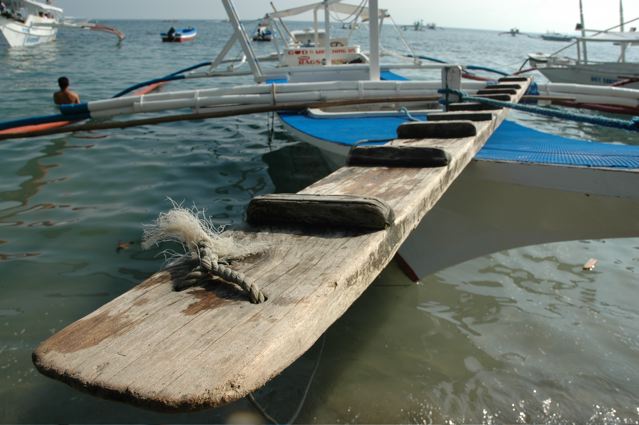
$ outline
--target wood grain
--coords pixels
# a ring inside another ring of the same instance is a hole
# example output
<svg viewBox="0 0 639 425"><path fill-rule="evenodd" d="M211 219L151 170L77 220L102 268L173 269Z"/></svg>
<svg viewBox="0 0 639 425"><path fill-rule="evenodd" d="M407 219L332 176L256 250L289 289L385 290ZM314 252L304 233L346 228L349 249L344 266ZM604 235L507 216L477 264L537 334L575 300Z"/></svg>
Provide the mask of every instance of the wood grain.
<svg viewBox="0 0 639 425"><path fill-rule="evenodd" d="M449 121L453 120L472 121L489 121L494 118L493 114L489 112L482 112L462 111L457 112L445 112L429 113L427 116L429 121Z"/></svg>
<svg viewBox="0 0 639 425"><path fill-rule="evenodd" d="M476 102L462 102L460 103L452 103L448 105L448 110L453 112L460 111L497 111L503 108L498 107Z"/></svg>

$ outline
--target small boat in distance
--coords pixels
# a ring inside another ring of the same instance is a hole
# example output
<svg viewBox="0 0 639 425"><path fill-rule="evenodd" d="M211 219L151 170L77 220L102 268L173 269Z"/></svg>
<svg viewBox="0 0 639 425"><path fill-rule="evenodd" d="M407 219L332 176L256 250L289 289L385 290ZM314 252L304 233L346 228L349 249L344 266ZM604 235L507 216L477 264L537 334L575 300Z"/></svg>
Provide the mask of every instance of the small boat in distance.
<svg viewBox="0 0 639 425"><path fill-rule="evenodd" d="M574 38L576 37L555 32L547 32L546 34L542 34L541 37L544 40L549 41L566 42L570 42L576 39Z"/></svg>
<svg viewBox="0 0 639 425"><path fill-rule="evenodd" d="M423 31L426 27L423 20L416 20L412 25L408 26L404 26L403 29L404 31L412 29L412 30L417 31Z"/></svg>
<svg viewBox="0 0 639 425"><path fill-rule="evenodd" d="M253 41L268 42L272 41L273 33L270 26L269 16L267 13L260 22L254 32L252 38Z"/></svg>
<svg viewBox="0 0 639 425"><path fill-rule="evenodd" d="M499 33L499 35L510 35L514 37L520 34L520 30L517 28L512 28L508 31Z"/></svg>
<svg viewBox="0 0 639 425"><path fill-rule="evenodd" d="M252 38L253 41L268 42L272 41L272 32L269 28L260 26L258 26Z"/></svg>
<svg viewBox="0 0 639 425"><path fill-rule="evenodd" d="M197 30L193 27L184 28L184 29L177 30L172 26L167 33L161 33L161 37L163 42L185 42L194 40L197 34Z"/></svg>

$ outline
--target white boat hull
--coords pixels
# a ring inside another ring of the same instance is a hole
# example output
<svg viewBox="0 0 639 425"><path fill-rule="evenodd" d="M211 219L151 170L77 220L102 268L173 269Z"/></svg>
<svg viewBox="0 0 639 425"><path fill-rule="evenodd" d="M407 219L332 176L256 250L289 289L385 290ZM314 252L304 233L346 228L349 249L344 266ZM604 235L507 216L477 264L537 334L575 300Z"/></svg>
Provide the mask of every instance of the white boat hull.
<svg viewBox="0 0 639 425"><path fill-rule="evenodd" d="M639 78L639 64L625 63L610 63L606 64L584 65L577 65L562 67L549 67L538 66L537 68L549 81L557 83L566 83L609 86L621 80L628 78ZM623 86L627 88L639 89L639 82L635 82Z"/></svg>
<svg viewBox="0 0 639 425"><path fill-rule="evenodd" d="M418 279L437 271L480 256L517 247L561 241L625 237L639 237L639 170L615 170L591 167L562 166L479 160L473 160L437 204L425 217L400 248L399 253ZM317 139L284 123L284 127L294 136L319 148L331 167L342 167L350 147Z"/></svg>
<svg viewBox="0 0 639 425"><path fill-rule="evenodd" d="M621 171L565 166L532 165L487 161L473 161L432 210L426 216L401 247L399 253L418 277L424 277L437 271L480 256L517 247L562 241L639 236L639 197L636 189L639 171Z"/></svg>
<svg viewBox="0 0 639 425"><path fill-rule="evenodd" d="M52 25L39 25L46 22L38 22L38 18L31 17L24 23L0 17L0 31L6 43L10 47L26 47L54 41L57 35L57 28Z"/></svg>

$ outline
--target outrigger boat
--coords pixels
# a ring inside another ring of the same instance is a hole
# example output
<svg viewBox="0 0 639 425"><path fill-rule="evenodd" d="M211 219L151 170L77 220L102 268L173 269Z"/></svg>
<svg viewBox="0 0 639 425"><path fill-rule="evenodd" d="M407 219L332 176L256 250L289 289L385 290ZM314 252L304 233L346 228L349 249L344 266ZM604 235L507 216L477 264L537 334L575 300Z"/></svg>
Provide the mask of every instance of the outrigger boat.
<svg viewBox="0 0 639 425"><path fill-rule="evenodd" d="M114 28L102 24L63 18L63 9L51 5L49 1L43 3L33 0L3 0L0 4L0 45L4 43L9 47L27 47L55 41L59 27L83 29L105 32L115 35L121 41L126 37L122 32Z"/></svg>
<svg viewBox="0 0 639 425"><path fill-rule="evenodd" d="M63 10L52 5L31 0L3 0L0 12L0 32L6 43L11 47L18 47L31 46L53 41L56 39L58 27L62 20Z"/></svg>
<svg viewBox="0 0 639 425"><path fill-rule="evenodd" d="M634 46L639 46L639 33L635 31L625 32L625 26L638 20L639 18L624 22L622 1L620 0L620 10L621 20L620 24L602 31L586 29L582 4L580 0L580 11L581 21L576 28L581 31L581 36L577 37L575 42L551 54L537 53L529 53L527 62L552 82L608 86L613 85L639 89L639 62L628 60L628 50ZM596 44L618 46L617 60L600 61L592 60L588 53L588 47ZM572 47L576 48L576 57L559 56L559 54Z"/></svg>
<svg viewBox="0 0 639 425"><path fill-rule="evenodd" d="M518 100L571 102L581 106L604 105L638 111L639 90L558 84L538 85L542 94L523 97L531 79L510 76L494 81L462 82L463 67L449 64L425 65L417 60L403 64L380 64L379 30L388 13L371 0L368 8L328 0L299 9L273 12L283 35L288 33L279 18L305 12L315 13L313 44L305 54L293 35L271 58L281 66L265 69L254 53L231 0L222 0L235 33L205 73L194 69L166 76L165 81L227 75L253 75L256 85L122 97L62 108L62 119L110 118L115 116L189 108L192 112L182 116L149 118L135 122L94 123L93 128L122 127L174 120L209 118L244 113L277 111L284 126L295 136L316 146L339 166L348 158L350 164L297 194L252 200L247 217L255 227L233 233L240 241L270 246L268 253L234 261L233 268L266 283L267 297L252 285L242 286L258 304L251 304L229 287L210 282L178 293L182 263L160 273L47 340L34 352L34 362L41 372L94 393L146 406L182 410L216 406L241 397L260 387L308 349L370 283L398 249L415 277L479 255L517 246L572 239L639 236L639 147L576 140L544 133L504 119L508 108L519 108ZM336 62L330 23L331 13L340 11L369 17L370 51L365 53L347 39L343 46L357 50L357 62ZM352 221L347 230L299 227L282 221L283 217L299 223L324 225L326 216L343 224L362 213L367 219ZM400 75L402 69L442 72L440 81L410 81ZM225 59L237 42L251 71L242 71ZM639 131L638 121L601 121ZM324 39L317 32L319 10L325 13ZM195 244L190 255L196 258L210 248ZM298 60L310 53L319 57L321 62ZM238 276L228 271L223 280L239 282ZM355 230L357 224L373 227L374 231ZM381 159L374 155L388 155L371 167L366 161ZM66 130L88 129L80 124ZM291 204L304 206L291 212ZM364 197L379 196L369 203Z"/></svg>
<svg viewBox="0 0 639 425"><path fill-rule="evenodd" d="M639 46L639 33L617 32L605 31L591 35L579 37L569 46L577 46L577 56L574 58L557 55L562 51L551 54L533 53L529 55L529 63L552 82L598 85L608 86L613 85L622 85L629 88L639 88L639 62L631 62L626 60L626 50L633 46ZM620 51L618 60L605 62L591 60L588 56L587 45L596 43L619 46Z"/></svg>

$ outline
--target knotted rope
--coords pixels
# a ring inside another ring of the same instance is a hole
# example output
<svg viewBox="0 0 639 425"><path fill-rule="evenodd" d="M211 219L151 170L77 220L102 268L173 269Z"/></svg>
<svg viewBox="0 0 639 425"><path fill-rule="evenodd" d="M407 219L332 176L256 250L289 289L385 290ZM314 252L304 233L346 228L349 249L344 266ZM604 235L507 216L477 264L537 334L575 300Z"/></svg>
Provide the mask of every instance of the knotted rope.
<svg viewBox="0 0 639 425"><path fill-rule="evenodd" d="M211 246L205 241L200 241L197 245L197 250L191 251L191 257L194 261L199 263L191 272L187 274L186 278L173 284L176 290L182 290L196 285L206 278L211 276L215 276L220 278L227 282L236 284L242 288L248 295L252 303L257 304L266 301L266 297L262 291L258 288L257 284L244 275L220 263L219 258L213 251Z"/></svg>
<svg viewBox="0 0 639 425"><path fill-rule="evenodd" d="M243 274L231 269L225 262L231 259L244 257L256 250L254 246L252 250L240 244L229 236L222 234L222 229L215 228L207 218L197 216L203 214L196 210L188 210L173 202L173 209L166 213L161 213L155 223L145 227L142 247L147 248L167 241L180 242L186 253L177 256L177 261L184 261L195 264L194 268L182 279L174 280L174 290L180 291L199 284L208 279L215 277L222 279L226 282L238 285L248 295L251 302L256 304L266 301L267 297L259 288L256 283Z"/></svg>
<svg viewBox="0 0 639 425"><path fill-rule="evenodd" d="M608 127L622 129L630 131L639 131L639 117L634 117L630 120L626 120L611 118L600 116L595 116L552 109L529 105L524 105L516 103L469 95L465 92L460 90L444 89L440 89L437 93L444 94L454 94L460 97L460 101L467 101L476 102L502 108L508 108L530 113L556 118L593 124Z"/></svg>

